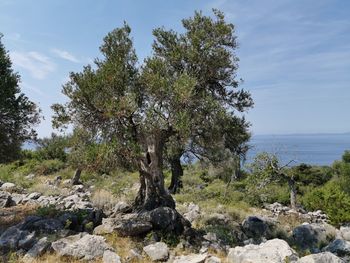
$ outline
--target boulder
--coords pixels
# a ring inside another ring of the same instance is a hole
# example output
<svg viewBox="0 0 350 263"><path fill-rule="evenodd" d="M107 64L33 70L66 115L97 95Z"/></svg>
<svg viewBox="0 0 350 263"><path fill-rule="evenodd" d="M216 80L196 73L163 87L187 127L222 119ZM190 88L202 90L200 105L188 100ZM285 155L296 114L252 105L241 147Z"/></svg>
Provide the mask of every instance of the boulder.
<svg viewBox="0 0 350 263"><path fill-rule="evenodd" d="M125 202L123 201L121 201L119 202L115 205L113 209L113 213L124 213L130 211L131 211L131 206Z"/></svg>
<svg viewBox="0 0 350 263"><path fill-rule="evenodd" d="M0 250L4 252L8 252L11 250L17 250L19 241L26 238L26 236L31 234L27 231L22 230L16 226L12 226L7 229L0 237Z"/></svg>
<svg viewBox="0 0 350 263"><path fill-rule="evenodd" d="M342 257L345 256L350 256L350 242L342 239L335 239L334 241L330 243L327 247L324 248L324 251L327 251L337 255L338 256Z"/></svg>
<svg viewBox="0 0 350 263"><path fill-rule="evenodd" d="M78 227L79 222L78 217L77 215L71 212L66 212L64 213L58 217L58 220L61 222L65 229L77 230L77 231L79 230Z"/></svg>
<svg viewBox="0 0 350 263"><path fill-rule="evenodd" d="M319 224L314 223L310 224L304 224L297 227L293 230L293 239L295 243L300 249L305 250L309 250L314 253L317 253L321 247L327 245L335 236L335 230L333 231L334 228L328 225L324 224Z"/></svg>
<svg viewBox="0 0 350 263"><path fill-rule="evenodd" d="M174 263L204 263L206 259L209 256L206 254L192 254L188 255L184 255L176 257L175 258L173 262Z"/></svg>
<svg viewBox="0 0 350 263"><path fill-rule="evenodd" d="M322 252L324 253L313 254L306 256L303 257L298 260L297 263L345 263L342 259L329 252Z"/></svg>
<svg viewBox="0 0 350 263"><path fill-rule="evenodd" d="M220 258L214 256L210 256L207 258L206 259L204 263L220 263L222 262Z"/></svg>
<svg viewBox="0 0 350 263"><path fill-rule="evenodd" d="M16 205L20 204L23 200L25 197L25 195L24 194L12 193L11 194L11 199L13 200L13 204Z"/></svg>
<svg viewBox="0 0 350 263"><path fill-rule="evenodd" d="M52 218L47 218L49 219L45 219L35 220L35 221L31 223L27 223L25 226L21 227L22 230L35 231L36 233L45 234L53 234L58 232L63 229L64 229L64 226L60 220Z"/></svg>
<svg viewBox="0 0 350 263"><path fill-rule="evenodd" d="M187 208L188 212L184 214L184 218L185 218L190 222L192 223L193 222L201 216L200 210L199 206L193 203L190 203Z"/></svg>
<svg viewBox="0 0 350 263"><path fill-rule="evenodd" d="M247 237L252 238L256 240L263 238L267 238L271 237L274 230L275 226L274 222L268 219L256 216L248 216L242 223L242 228Z"/></svg>
<svg viewBox="0 0 350 263"><path fill-rule="evenodd" d="M227 258L227 263L265 263L267 262L272 263L281 263L297 261L298 257L295 251L290 247L286 241L278 239L273 239L259 245L249 245L242 247L238 246L230 249Z"/></svg>
<svg viewBox="0 0 350 263"><path fill-rule="evenodd" d="M30 193L26 198L30 200L34 200L38 199L41 195L41 193L37 192L32 192L34 193Z"/></svg>
<svg viewBox="0 0 350 263"><path fill-rule="evenodd" d="M160 207L155 209L150 212L150 221L152 225L154 230L160 230L168 232L182 233L184 229L184 226L189 226L191 225L189 221L184 218L174 209L167 207Z"/></svg>
<svg viewBox="0 0 350 263"><path fill-rule="evenodd" d="M0 191L0 208L3 208L11 206L13 202L10 194L6 192L2 191Z"/></svg>
<svg viewBox="0 0 350 263"><path fill-rule="evenodd" d="M121 263L121 261L119 255L118 255L114 252L109 250L105 250L103 254L103 259L102 257L103 263Z"/></svg>
<svg viewBox="0 0 350 263"><path fill-rule="evenodd" d="M340 229L340 233L342 238L347 241L350 241L350 226L341 226Z"/></svg>
<svg viewBox="0 0 350 263"><path fill-rule="evenodd" d="M30 263L34 262L36 258L43 254L50 246L50 242L48 241L47 237L43 237L26 253L22 260L25 263Z"/></svg>
<svg viewBox="0 0 350 263"><path fill-rule="evenodd" d="M111 249L103 237L84 233L79 233L81 234L74 235L64 238L58 240L52 243L52 248L61 256L70 256L77 259L89 260L93 260L97 258L102 257L105 251Z"/></svg>
<svg viewBox="0 0 350 263"><path fill-rule="evenodd" d="M146 246L143 249L146 254L150 257L152 261L164 261L168 259L169 255L169 251L168 247L165 243L161 242L157 242L157 243Z"/></svg>
<svg viewBox="0 0 350 263"><path fill-rule="evenodd" d="M16 186L14 185L16 184L12 183L6 182L7 183L3 183L0 188L0 190L6 191L10 191L14 190Z"/></svg>
<svg viewBox="0 0 350 263"><path fill-rule="evenodd" d="M152 224L149 220L148 218L134 214L129 214L125 216L117 219L114 219L114 223L113 227L120 235L125 236L137 236L145 234L152 230Z"/></svg>
<svg viewBox="0 0 350 263"><path fill-rule="evenodd" d="M19 249L23 249L27 251L31 248L32 248L36 241L37 241L35 232L30 233L27 231L23 231L22 237L19 239L18 243L18 247Z"/></svg>

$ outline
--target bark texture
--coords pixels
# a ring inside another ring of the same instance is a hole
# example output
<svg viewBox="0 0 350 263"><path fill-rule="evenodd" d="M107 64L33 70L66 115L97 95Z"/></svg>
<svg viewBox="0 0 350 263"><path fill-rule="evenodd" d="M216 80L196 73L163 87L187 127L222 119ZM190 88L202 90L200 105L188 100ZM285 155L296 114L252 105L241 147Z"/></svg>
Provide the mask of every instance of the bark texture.
<svg viewBox="0 0 350 263"><path fill-rule="evenodd" d="M166 207L175 208L175 202L171 196L165 188L164 184L163 165L163 155L164 141L161 136L156 136L147 139L147 151L144 156L140 161L139 174L140 172L140 188L137 196L135 200L134 207L138 210L143 210L150 211L156 208L161 207Z"/></svg>
<svg viewBox="0 0 350 263"><path fill-rule="evenodd" d="M180 190L183 186L182 182L183 170L180 159L182 155L178 155L173 157L168 161L170 161L171 169L171 182L168 189L171 194L175 194L180 192Z"/></svg>

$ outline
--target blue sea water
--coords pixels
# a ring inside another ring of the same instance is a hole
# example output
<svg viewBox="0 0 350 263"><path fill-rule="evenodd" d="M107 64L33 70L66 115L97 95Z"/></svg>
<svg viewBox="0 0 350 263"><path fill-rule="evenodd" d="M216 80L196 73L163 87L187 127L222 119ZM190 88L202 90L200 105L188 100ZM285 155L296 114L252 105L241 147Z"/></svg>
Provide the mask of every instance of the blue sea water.
<svg viewBox="0 0 350 263"><path fill-rule="evenodd" d="M297 160L296 164L304 163L318 165L331 165L336 160L340 160L345 150L350 150L350 133L344 134L307 134L285 135L257 135L253 136L249 144L253 147L249 151L247 157L247 162L250 163L256 154L264 151L277 154L281 161L285 163L291 160Z"/></svg>
<svg viewBox="0 0 350 263"><path fill-rule="evenodd" d="M297 164L304 163L318 165L331 165L336 160L340 160L345 150L350 150L350 133L344 134L305 134L283 135L253 135L249 144L251 147L247 155L247 163L251 162L257 153L265 151L271 153L275 153L284 164L291 160L295 160ZM37 144L26 142L22 148L34 150Z"/></svg>

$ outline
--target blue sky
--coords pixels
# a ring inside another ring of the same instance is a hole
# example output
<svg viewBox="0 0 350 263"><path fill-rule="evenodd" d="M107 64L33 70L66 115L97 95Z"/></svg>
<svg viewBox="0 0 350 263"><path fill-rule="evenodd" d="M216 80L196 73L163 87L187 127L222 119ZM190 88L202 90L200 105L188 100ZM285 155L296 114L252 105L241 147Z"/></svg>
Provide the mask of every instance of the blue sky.
<svg viewBox="0 0 350 263"><path fill-rule="evenodd" d="M15 0L0 0L0 30L4 35L3 41L10 54L15 68L22 77L22 90L42 108L45 119L38 128L39 136L48 136L52 131L50 118L51 114L50 105L56 102L62 102L66 99L60 94L61 86L68 78L69 71L80 71L87 64L100 55L98 49L104 36L114 28L121 26L125 19L131 27L136 50L141 60L150 54L152 41L151 29L161 26L181 31L181 19L192 15L195 10L200 10L209 15L211 8L218 8L226 12L227 20L235 24L240 47L237 53L240 59L239 77L244 79L243 87L251 92L256 106L245 115L252 124L253 134L316 133L327 133L350 132L350 0L216 0L210 1L188 0L167 1L161 0L136 1L50 0L23 1Z"/></svg>

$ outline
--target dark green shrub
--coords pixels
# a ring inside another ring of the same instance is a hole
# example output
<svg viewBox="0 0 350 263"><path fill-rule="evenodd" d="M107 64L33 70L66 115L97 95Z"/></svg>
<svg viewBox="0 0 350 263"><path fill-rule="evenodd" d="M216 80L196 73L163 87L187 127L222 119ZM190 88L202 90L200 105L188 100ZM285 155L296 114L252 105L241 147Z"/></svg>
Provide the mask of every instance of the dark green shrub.
<svg viewBox="0 0 350 263"><path fill-rule="evenodd" d="M309 210L321 210L328 214L330 219L331 223L338 225L346 222L350 222L350 195L343 191L339 181L331 181L321 187L319 187L305 194L301 201L305 208Z"/></svg>
<svg viewBox="0 0 350 263"><path fill-rule="evenodd" d="M69 145L69 138L64 136L60 136L53 134L48 138L39 139L38 144L39 146L36 152L36 157L39 159L44 160L57 159L63 162L67 161L67 152Z"/></svg>
<svg viewBox="0 0 350 263"><path fill-rule="evenodd" d="M38 208L36 212L37 215L39 216L52 218L57 217L60 213L60 211L53 205L48 205L50 206L40 207Z"/></svg>
<svg viewBox="0 0 350 263"><path fill-rule="evenodd" d="M343 162L348 163L350 163L350 151L348 150L346 151L345 151L342 157Z"/></svg>
<svg viewBox="0 0 350 263"><path fill-rule="evenodd" d="M319 186L324 184L330 180L332 178L333 172L331 168L326 166L313 166L305 164L301 164L291 169L294 174L294 177L297 182L302 185L310 185Z"/></svg>

